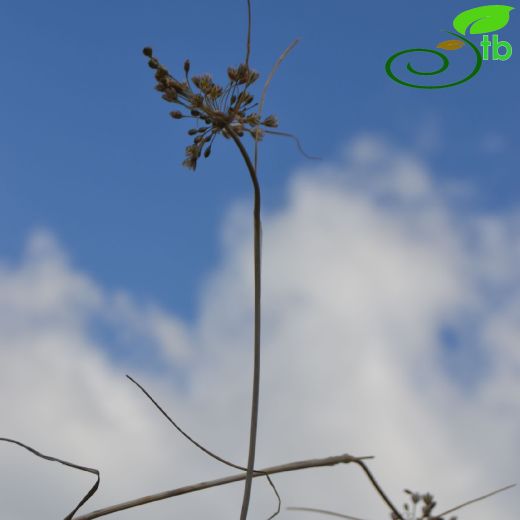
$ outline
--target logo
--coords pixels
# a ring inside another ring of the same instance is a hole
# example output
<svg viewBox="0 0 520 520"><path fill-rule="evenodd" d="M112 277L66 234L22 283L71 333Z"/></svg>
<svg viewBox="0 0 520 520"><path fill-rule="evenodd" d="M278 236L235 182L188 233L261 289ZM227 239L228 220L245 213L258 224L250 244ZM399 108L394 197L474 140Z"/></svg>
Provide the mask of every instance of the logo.
<svg viewBox="0 0 520 520"><path fill-rule="evenodd" d="M489 35L503 28L508 24L513 7L502 5L486 5L467 10L457 15L453 21L453 26L456 32L445 31L456 39L443 40L435 47L440 50L421 48L415 48L397 52L388 59L385 66L386 72L391 79L404 86L422 89L438 89L456 86L472 79L481 69L483 62L490 60L499 61L508 61L512 55L512 45L507 41L501 41L498 34ZM433 85L418 84L398 78L393 71L394 61L405 54L426 53L441 59L441 64L437 69L430 71L417 70L409 61L406 66L408 73L426 78L440 74L447 70L450 64L449 59L443 51L452 52L468 46L475 61L472 71L462 79L451 81L445 84ZM471 35L483 35L477 47L466 35L468 28Z"/></svg>

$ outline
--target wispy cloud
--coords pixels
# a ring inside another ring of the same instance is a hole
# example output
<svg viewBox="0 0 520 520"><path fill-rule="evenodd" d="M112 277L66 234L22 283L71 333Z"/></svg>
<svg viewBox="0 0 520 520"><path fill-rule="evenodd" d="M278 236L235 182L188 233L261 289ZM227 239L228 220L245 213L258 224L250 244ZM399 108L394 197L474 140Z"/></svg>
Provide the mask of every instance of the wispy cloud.
<svg viewBox="0 0 520 520"><path fill-rule="evenodd" d="M348 145L343 164L324 164L292 176L287 206L264 218L263 360L258 465L263 466L298 459L346 452L377 455L372 467L399 503L404 487L433 492L445 508L520 478L515 454L520 436L520 292L518 215L462 214L418 157L397 150L384 141L367 136ZM249 206L232 207L224 226L224 259L207 283L196 322L189 326L159 307L135 301L129 294L112 294L68 263L65 253L48 232L37 232L30 238L26 254L17 265L0 264L0 431L50 453L101 469L103 487L91 507L230 473L183 441L123 375L128 368L195 438L228 459L243 465L246 458L251 369L252 272ZM8 446L1 446L0 498L2 516L14 520L61 515L84 492L87 477L51 467ZM364 517L387 519L388 515L357 469L348 467L287 474L276 479L286 505L319 507ZM126 518L163 518L166 514L197 518L237 516L242 488L236 485L127 512ZM468 508L461 518L514 520L520 508L517 491ZM267 485L256 481L251 518L266 518L276 505ZM102 321L104 334L93 334L93 325ZM155 363L143 364L149 353ZM30 501L22 494L30 486Z"/></svg>

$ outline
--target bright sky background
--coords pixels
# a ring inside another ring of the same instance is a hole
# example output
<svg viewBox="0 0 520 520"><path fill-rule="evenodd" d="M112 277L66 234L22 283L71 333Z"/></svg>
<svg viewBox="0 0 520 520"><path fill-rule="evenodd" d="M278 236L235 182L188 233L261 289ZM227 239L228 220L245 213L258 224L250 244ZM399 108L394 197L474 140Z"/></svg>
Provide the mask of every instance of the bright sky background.
<svg viewBox="0 0 520 520"><path fill-rule="evenodd" d="M323 161L307 161L288 138L269 138L261 146L260 169L264 206L264 354L258 466L347 452L377 455L372 467L397 503L403 502L402 488L433 492L445 508L520 479L517 450L520 439L520 183L517 172L520 156L518 95L520 68L517 56L518 12L499 34L514 46L509 62L487 62L475 79L458 87L435 91L410 89L392 82L385 74L384 63L392 53L412 47L436 47L457 13L480 4L458 1L440 3L264 0L253 2L252 66L262 73L260 86L278 55L296 36L302 39L271 84L265 112L277 114L283 130L296 133L307 151ZM129 372L141 381L197 440L238 464L246 461L252 346L251 185L233 144L221 139L195 173L181 167L189 124L168 118L169 107L153 89L153 75L140 51L149 44L172 73L181 71L184 58L190 58L194 73L212 72L217 81L244 58L246 1L140 2L126 0L42 3L33 0L4 3L0 13L2 84L0 131L0 435L19 439L42 451L103 470L101 491L83 510L234 472L203 455L178 435L123 376ZM63 517L88 486L89 477L37 460L14 446L0 445L0 516L14 520ZM346 466L277 477L284 504L327 508L373 520L389 517L357 469ZM112 518L237 518L240 508L241 484L132 511ZM517 519L520 509L519 488L460 512L460 520ZM251 519L268 518L276 502L261 481L255 484ZM281 519L313 515L282 512Z"/></svg>

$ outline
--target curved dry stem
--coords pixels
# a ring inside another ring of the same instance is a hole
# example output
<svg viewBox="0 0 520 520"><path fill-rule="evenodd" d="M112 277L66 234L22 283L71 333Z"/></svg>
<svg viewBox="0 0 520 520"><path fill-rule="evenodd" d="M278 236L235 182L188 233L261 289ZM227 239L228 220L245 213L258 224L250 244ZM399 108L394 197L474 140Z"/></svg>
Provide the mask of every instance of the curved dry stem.
<svg viewBox="0 0 520 520"><path fill-rule="evenodd" d="M365 473L373 486L382 499L395 515L398 520L404 520L400 512L386 495L381 487L372 473L368 468L361 458L353 462L359 465ZM289 509L300 509L295 507ZM338 513L334 513L332 514L341 515ZM347 519L351 517L346 516Z"/></svg>
<svg viewBox="0 0 520 520"><path fill-rule="evenodd" d="M489 493L463 503L459 505L447 510L443 512L437 516L441 517L467 506L478 501L483 500L494 495L512 488L516 486L516 484L509 485Z"/></svg>
<svg viewBox="0 0 520 520"><path fill-rule="evenodd" d="M158 403L144 387L129 375L125 376L140 389L168 421L189 441L205 453L211 457L226 465L240 470L247 471L247 468L241 466L233 463L223 458L206 448L194 439L179 426ZM278 500L277 511L267 520L270 520L279 514L281 507L281 498L272 480L268 474L256 471L255 473L266 476L268 482L272 488Z"/></svg>
<svg viewBox="0 0 520 520"><path fill-rule="evenodd" d="M265 103L266 94L269 86L276 72L281 64L294 47L299 43L299 39L295 39L285 50L280 56L275 63L273 67L270 72L262 91L260 101L258 107L257 113L260 119L262 112L264 103ZM254 168L257 172L258 158L258 141L255 137L254 162Z"/></svg>
<svg viewBox="0 0 520 520"><path fill-rule="evenodd" d="M286 137L288 137L294 140L299 150L307 159L314 160L321 160L321 157L313 156L310 155L306 153L301 144L299 139L293 134L287 132L268 130L263 130L264 133L268 134L281 136Z"/></svg>
<svg viewBox="0 0 520 520"><path fill-rule="evenodd" d="M358 517L351 516L338 513L331 511L321 509L302 507L287 507L286 510L300 511L311 512L323 514L333 516L350 520L365 520Z"/></svg>
<svg viewBox="0 0 520 520"><path fill-rule="evenodd" d="M265 474L267 479L271 484L271 486L275 493L277 497L278 501L277 510L266 520L271 520L277 516L280 513L281 509L282 501L280 496L274 484L271 480L271 477L267 474Z"/></svg>
<svg viewBox="0 0 520 520"><path fill-rule="evenodd" d="M173 497L240 481L247 477L243 473L234 475L210 481L207 481L155 494L142 497L94 511L78 517L74 520L90 520L128 509ZM268 467L260 470L252 476L255 478L261 476L261 474L274 474L319 467L333 466L339 464L346 464L372 458L372 456L364 457L357 457L347 454L335 456L319 459L311 459L280 465Z"/></svg>
<svg viewBox="0 0 520 520"><path fill-rule="evenodd" d="M252 19L251 12L251 1L247 0L248 18L247 40L246 41L246 49L245 64L247 68L249 65L249 60L251 48L251 17Z"/></svg>
<svg viewBox="0 0 520 520"><path fill-rule="evenodd" d="M226 465L227 465L236 469L244 470L246 469L223 458L206 448L194 439L187 433L172 419L143 386L130 376L126 375L127 378L139 388L170 423L188 440L198 448L211 457Z"/></svg>
<svg viewBox="0 0 520 520"><path fill-rule="evenodd" d="M267 91L273 78L281 64L292 50L300 41L297 37L284 51L279 57L275 63L268 76L265 83L262 91L257 113L261 115L265 101Z"/></svg>
<svg viewBox="0 0 520 520"><path fill-rule="evenodd" d="M83 471L95 474L97 477L95 484L91 488L72 511L66 516L64 520L72 520L73 516L79 509L83 505L94 495L98 488L100 483L100 474L99 470L79 465L54 457L43 454L35 449L16 440L8 438L0 438L0 441L11 443L22 447L37 456L46 460L59 463L66 466Z"/></svg>
<svg viewBox="0 0 520 520"><path fill-rule="evenodd" d="M380 496L396 516L400 520L404 520L400 512L394 505L387 496L371 472L363 461L360 460L355 462L361 467Z"/></svg>
<svg viewBox="0 0 520 520"><path fill-rule="evenodd" d="M261 207L261 200L260 187L255 168L247 151L235 131L228 125L226 129L238 148L247 166L253 186L254 192L253 224L254 230L254 353L253 382L251 415L249 449L246 480L240 520L246 520L250 499L255 458L259 402L260 378L260 340L261 318L261 217L260 213Z"/></svg>

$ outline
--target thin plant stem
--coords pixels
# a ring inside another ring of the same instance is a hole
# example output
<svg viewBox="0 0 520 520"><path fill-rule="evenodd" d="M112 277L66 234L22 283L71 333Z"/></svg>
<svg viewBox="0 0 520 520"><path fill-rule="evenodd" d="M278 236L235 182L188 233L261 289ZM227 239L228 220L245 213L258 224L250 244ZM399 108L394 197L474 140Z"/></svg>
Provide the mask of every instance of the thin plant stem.
<svg viewBox="0 0 520 520"><path fill-rule="evenodd" d="M404 520L403 516L387 496L377 481L374 476L363 461L360 460L356 462L363 470L376 490L379 495L392 511L396 517L400 520Z"/></svg>
<svg viewBox="0 0 520 520"><path fill-rule="evenodd" d="M292 50L299 42L299 39L297 38L289 45L279 57L271 70L262 90L261 96L257 113L261 115L265 101L268 88L273 78L281 64Z"/></svg>
<svg viewBox="0 0 520 520"><path fill-rule="evenodd" d="M471 500L470 500L443 512L438 516L442 517L450 513L467 506L478 501L485 499L494 495L512 488L516 486L516 484L509 485Z"/></svg>
<svg viewBox="0 0 520 520"><path fill-rule="evenodd" d="M286 510L299 511L311 512L318 513L333 516L350 520L364 520L360 518L348 515L342 514L336 512L320 509L304 507L287 507Z"/></svg>
<svg viewBox="0 0 520 520"><path fill-rule="evenodd" d="M256 163L254 167L238 136L228 127L229 133L239 148L248 168L254 188L254 305L254 358L252 399L249 447L246 478L241 510L240 520L246 520L249 506L252 484L255 457L258 417L260 372L260 331L261 321L260 308L261 298L260 294L261 286L261 231L260 208L260 189L256 173ZM251 0L247 0L248 18L245 64L248 68L251 49Z"/></svg>
<svg viewBox="0 0 520 520"><path fill-rule="evenodd" d="M168 421L190 442L202 451L211 457L226 465L240 470L247 471L247 468L241 466L227 460L206 448L187 433L179 426L159 404L143 386L130 376L126 374L126 377L140 389ZM279 514L281 507L281 498L269 474L256 471L254 472L265 475L277 498L278 503L276 512L271 516L267 519L270 520Z"/></svg>
<svg viewBox="0 0 520 520"><path fill-rule="evenodd" d="M246 49L245 64L248 68L249 64L249 60L251 48L251 17L252 19L251 12L251 0L247 0L248 20L247 38L246 43Z"/></svg>
<svg viewBox="0 0 520 520"><path fill-rule="evenodd" d="M269 130L262 130L267 134L276 135L290 138L294 140L301 154L308 159L313 160L321 160L321 157L313 156L306 153L302 146L298 137L291 133L279 131Z"/></svg>
<svg viewBox="0 0 520 520"><path fill-rule="evenodd" d="M61 464L72 468L91 473L96 475L97 478L94 484L87 493L70 513L66 516L64 520L72 520L75 514L96 492L100 483L100 472L96 469L72 463L52 456L46 455L31 447L19 441L8 438L0 437L0 441L17 445L27 450L40 458L53 462L57 462Z"/></svg>
<svg viewBox="0 0 520 520"><path fill-rule="evenodd" d="M260 120L265 100L267 91L272 80L276 72L283 61L286 57L291 51L298 43L300 39L295 39L285 50L279 57L275 63L263 87L260 100L257 111L257 114ZM258 165L258 140L255 136L254 155L254 165L255 171L257 171Z"/></svg>
<svg viewBox="0 0 520 520"><path fill-rule="evenodd" d="M138 498L90 512L75 518L75 520L90 520L128 509L177 496L232 483L243 480L247 477L242 471L241 473L210 481L202 482ZM367 457L355 457L348 454L341 455L318 459L310 459L264 468L253 475L254 478L267 474L274 474L313 468L331 466L339 464L346 464L372 458L371 456Z"/></svg>
<svg viewBox="0 0 520 520"><path fill-rule="evenodd" d="M259 404L261 347L260 342L261 316L261 237L262 233L261 226L261 198L260 187L254 166L248 153L236 132L230 126L226 126L227 131L237 146L247 166L253 186L254 192L253 224L254 230L254 349L253 382L251 413L249 448L246 478L240 520L246 520L250 499L255 458L258 417Z"/></svg>
<svg viewBox="0 0 520 520"><path fill-rule="evenodd" d="M390 509L398 520L405 520L399 511L384 492L383 490L372 473L368 468L361 458L353 462L360 466L368 478L375 490ZM300 508L292 507L288 509L302 509ZM324 512L321 510L313 510L316 512ZM351 517L345 516L346 519ZM329 514L333 514L330 511ZM341 516L339 513L336 514ZM305 509L309 510L308 508Z"/></svg>

